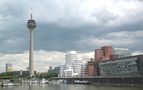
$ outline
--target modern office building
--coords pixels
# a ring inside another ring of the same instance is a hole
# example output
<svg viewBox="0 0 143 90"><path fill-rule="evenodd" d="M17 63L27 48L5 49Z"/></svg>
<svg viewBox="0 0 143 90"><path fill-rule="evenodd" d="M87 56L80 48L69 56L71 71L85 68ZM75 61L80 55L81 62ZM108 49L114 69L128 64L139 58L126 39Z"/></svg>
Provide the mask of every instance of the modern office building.
<svg viewBox="0 0 143 90"><path fill-rule="evenodd" d="M76 51L68 51L66 55L65 56L65 64L67 65L71 65L69 66L73 67L73 62L74 60L78 60L78 56Z"/></svg>
<svg viewBox="0 0 143 90"><path fill-rule="evenodd" d="M20 77L18 76L27 77L29 75L29 71L25 71L19 70L21 71L14 71L12 72L13 76Z"/></svg>
<svg viewBox="0 0 143 90"><path fill-rule="evenodd" d="M64 64L60 65L60 73L59 77L65 77L65 74L66 66L67 65Z"/></svg>
<svg viewBox="0 0 143 90"><path fill-rule="evenodd" d="M65 76L66 77L77 77L78 75L78 73L75 73L73 67L69 66L71 65L66 65L66 70L64 70Z"/></svg>
<svg viewBox="0 0 143 90"><path fill-rule="evenodd" d="M81 69L84 64L85 66L85 63L81 56L79 55L78 54L78 59L73 61L73 67L74 73L78 73L78 76L81 76Z"/></svg>
<svg viewBox="0 0 143 90"><path fill-rule="evenodd" d="M49 73L55 72L53 66L49 66L48 70L48 74Z"/></svg>
<svg viewBox="0 0 143 90"><path fill-rule="evenodd" d="M33 41L33 31L34 31L36 27L36 23L34 19L33 21L32 15L31 13L31 17L29 21L28 19L27 26L28 28L30 33L29 44L29 75L30 77L34 76L34 55L33 57L34 53L33 55L34 50Z"/></svg>
<svg viewBox="0 0 143 90"><path fill-rule="evenodd" d="M53 70L53 66L49 66L49 69L47 70Z"/></svg>
<svg viewBox="0 0 143 90"><path fill-rule="evenodd" d="M68 51L66 55L65 56L65 65L61 65L60 68L60 75L58 76L65 77L63 76L68 77L79 77L83 75L84 74L83 71L84 71L83 68L85 68L86 60L83 60L81 55L77 54L77 52L75 51Z"/></svg>
<svg viewBox="0 0 143 90"><path fill-rule="evenodd" d="M6 66L6 72L12 72L13 68L12 70L12 64L11 63L7 63Z"/></svg>
<svg viewBox="0 0 143 90"><path fill-rule="evenodd" d="M74 74L73 69L67 69L63 72L65 72L65 77L73 77L73 72Z"/></svg>
<svg viewBox="0 0 143 90"><path fill-rule="evenodd" d="M49 66L48 73L55 73L59 75L60 73L60 66L52 67L54 66Z"/></svg>
<svg viewBox="0 0 143 90"><path fill-rule="evenodd" d="M80 77L86 77L86 69L87 63L81 65Z"/></svg>
<svg viewBox="0 0 143 90"><path fill-rule="evenodd" d="M113 52L112 47L113 46L105 46L103 47L99 48L101 49L95 49L95 58L96 62L107 60L110 60L111 54L112 56L112 50Z"/></svg>
<svg viewBox="0 0 143 90"><path fill-rule="evenodd" d="M143 76L143 55L136 55L138 56L133 56L118 58L106 61L103 61L99 62L100 74L102 76Z"/></svg>
<svg viewBox="0 0 143 90"><path fill-rule="evenodd" d="M81 65L83 64L83 60L81 56L76 53L78 52L74 51L68 51L66 55L65 54L65 58L66 66L69 66L67 67L66 68L66 72L67 70L70 65L70 69L74 69L73 70L73 73L71 74L75 74L70 76L72 76L79 75L80 77L81 69ZM71 71L72 70L70 70L70 71Z"/></svg>
<svg viewBox="0 0 143 90"><path fill-rule="evenodd" d="M118 58L125 57L132 56L132 54L131 50L130 50L126 48L113 48L113 53L111 58Z"/></svg>
<svg viewBox="0 0 143 90"><path fill-rule="evenodd" d="M54 69L55 73L59 74L60 72L60 66L58 66L54 67Z"/></svg>

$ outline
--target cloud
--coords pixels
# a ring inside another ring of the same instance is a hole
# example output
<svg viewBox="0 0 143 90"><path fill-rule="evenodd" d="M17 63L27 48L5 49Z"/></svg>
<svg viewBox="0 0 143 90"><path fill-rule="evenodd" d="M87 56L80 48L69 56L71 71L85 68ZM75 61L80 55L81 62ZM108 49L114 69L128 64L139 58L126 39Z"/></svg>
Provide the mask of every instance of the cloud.
<svg viewBox="0 0 143 90"><path fill-rule="evenodd" d="M45 72L47 71L49 66L58 66L65 63L65 56L66 52L54 51L50 51L38 50L40 51L35 51L34 54L34 66L36 71L41 72ZM5 64L7 63L11 63L13 66L13 70L26 70L26 69L29 65L29 56L28 51L23 52L25 53L15 54L0 54L0 69L1 67L0 72L6 71L5 70ZM92 52L78 52L84 59L88 59L92 57L93 57L94 53Z"/></svg>
<svg viewBox="0 0 143 90"><path fill-rule="evenodd" d="M69 1L72 2L68 4L66 1L62 0L61 2L57 1L47 1L41 2L37 1L32 4L28 4L27 5L27 0L23 2L29 7L23 8L25 7L21 5L20 7L22 7L21 14L16 15L12 13L8 14L10 17L7 19L8 21L3 20L6 22L6 26L2 25L3 29L1 29L3 34L0 36L2 41L2 43L0 46L1 52L11 53L12 52L21 52L28 49L28 36L28 31L26 27L26 21L29 16L26 17L26 11L22 10L25 9L30 8L30 5L31 5L36 8L33 11L34 15L33 15L37 22L37 27L34 33L35 33L34 40L35 49L38 50L42 49L51 51L54 50L59 50L64 51L72 49L83 50L83 51L88 50L92 51L91 50L97 46L100 46L94 44L91 48L88 44L89 47L85 47L81 48L82 47L78 46L83 44L83 42L87 43L89 41L83 39L90 39L91 42L95 42L95 41L101 45L109 44L118 45L116 44L123 45L128 45L126 44L119 44L123 38L125 38L123 34L122 37L114 39L110 34L107 39L106 34L111 33L115 33L115 37L117 33L118 32L131 31L142 30L143 28L142 23L142 15L140 15L142 11L140 8L141 8L142 3L137 2L133 4L133 0L128 3L123 1L115 2L111 1L109 3L105 2L97 1L97 3L93 0L77 1ZM20 2L15 3L17 4L13 3L9 6L20 5L17 3L22 3ZM16 40L11 44L8 43L9 39L10 40ZM13 11L17 11L16 7L13 7ZM134 40L138 43L138 38L134 38ZM122 43L128 43L128 38L127 40L123 39L126 40ZM80 41L79 45L76 45L78 41ZM100 5L93 5L94 3L99 4ZM117 44L114 43L115 39L117 42ZM39 7L44 3L41 8ZM73 8L72 9L74 3L75 7ZM126 7L127 4L130 7ZM64 12L65 9L70 9L65 11ZM18 18L15 21L14 18ZM9 2L6 2L6 6L7 4ZM91 2L93 4L90 6ZM47 16L50 14L52 16ZM125 34L128 35L128 32ZM67 5L63 4L67 3ZM55 14L58 13L59 11L59 14ZM138 35L134 36L137 37ZM2 5L5 6L5 4ZM128 20L125 19L128 18ZM74 25L74 27L71 26ZM51 10L54 9L56 10ZM56 20L51 20L54 19ZM101 39L101 44L100 42Z"/></svg>
<svg viewBox="0 0 143 90"><path fill-rule="evenodd" d="M43 50L39 50L41 51L35 51L34 54L35 54L34 57L35 66L35 70L40 71L46 71L48 70L48 66L57 66L64 62L64 57L65 53L63 52L54 51L50 52L47 52ZM15 70L27 70L25 69L29 66L28 62L29 64L29 60L28 51L23 52L25 53L17 54L1 54L0 57L0 64L1 70L0 72L5 71L5 64L8 63L12 63L14 71Z"/></svg>
<svg viewBox="0 0 143 90"><path fill-rule="evenodd" d="M10 0L12 1L6 0L1 0L0 3L0 53L4 55L0 56L6 60L11 60L11 57L16 60L25 57L23 61L25 61L27 61L26 52L29 48L29 33L26 25L29 18L32 11L33 17L36 21L37 25L36 29L34 32L34 49L38 52L34 52L39 56L35 58L39 59L35 62L40 62L42 58L42 64L46 68L44 62L52 65L58 64L62 61L60 61L63 57L59 59L52 54L59 55L59 51L62 57L63 56L63 52L71 50L76 50L82 52L92 52L96 48L98 48L104 45L112 45L115 47L120 47L129 48L132 50L143 51L142 47L143 41L142 36L143 32L143 24L142 26L143 20L143 4L142 0L107 0L109 1L101 0L60 0L43 0L42 2L38 0ZM56 58L60 62L55 63ZM6 63L6 62L1 59L2 62ZM27 62L25 62L26 66Z"/></svg>
<svg viewBox="0 0 143 90"><path fill-rule="evenodd" d="M115 47L120 46L126 46L130 44L133 44L134 43L133 39L132 41L129 39L114 39L110 40L112 39L100 38L86 38L88 39L84 39L76 42L78 44L76 45L80 45L78 46L82 48L83 46L83 48L86 47L91 47L95 49L95 47L100 47L108 45L117 46Z"/></svg>
<svg viewBox="0 0 143 90"><path fill-rule="evenodd" d="M140 30L136 31L127 31L113 32L102 35L97 37L97 36L88 37L80 39L74 42L79 48L83 48L86 49L86 47L91 47L89 48L88 49L92 48L90 49L95 49L95 47L97 48L108 45L112 45L114 47L131 48L129 49L134 50L143 50L141 47L142 47L142 43L143 39L142 41L143 36L142 35L143 31Z"/></svg>

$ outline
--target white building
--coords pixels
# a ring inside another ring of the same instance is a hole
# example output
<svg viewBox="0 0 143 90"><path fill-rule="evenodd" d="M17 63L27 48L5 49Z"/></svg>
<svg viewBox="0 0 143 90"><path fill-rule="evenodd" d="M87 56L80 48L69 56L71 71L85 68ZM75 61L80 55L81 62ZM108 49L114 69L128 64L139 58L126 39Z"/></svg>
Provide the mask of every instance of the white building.
<svg viewBox="0 0 143 90"><path fill-rule="evenodd" d="M73 67L72 67L69 65L60 65L60 73L59 77L75 77L79 74L78 73L74 73L74 71Z"/></svg>
<svg viewBox="0 0 143 90"><path fill-rule="evenodd" d="M73 65L74 73L77 73L79 77L80 75L81 77L81 69L84 64L85 64L84 61L80 55L78 55L78 59L73 61Z"/></svg>
<svg viewBox="0 0 143 90"><path fill-rule="evenodd" d="M81 66L80 77L86 77L86 73L87 61L91 61L89 60L84 60L83 64Z"/></svg>
<svg viewBox="0 0 143 90"><path fill-rule="evenodd" d="M80 77L85 77L86 75L85 71L86 69L86 64L82 64L84 65L81 65Z"/></svg>
<svg viewBox="0 0 143 90"><path fill-rule="evenodd" d="M71 67L71 69L73 69L73 73L72 74L76 73L76 76L80 74L80 71L81 71L81 65L83 63L82 57L80 55L78 55L76 51L68 51L67 54L65 55L66 65L69 65ZM73 75L71 75L72 77ZM74 76L75 76L75 75Z"/></svg>
<svg viewBox="0 0 143 90"><path fill-rule="evenodd" d="M73 67L69 66L71 65L66 65L66 70L64 70L65 73L65 77L77 77L78 73L75 73Z"/></svg>
<svg viewBox="0 0 143 90"><path fill-rule="evenodd" d="M85 72L85 65L87 62L87 60L83 60L81 55L78 55L76 51L68 51L66 55L65 56L65 65L61 65L60 73L60 77L79 77L84 76Z"/></svg>
<svg viewBox="0 0 143 90"><path fill-rule="evenodd" d="M62 65L60 65L60 73L59 77L65 77L65 71L63 70L66 70L66 65L64 64Z"/></svg>
<svg viewBox="0 0 143 90"><path fill-rule="evenodd" d="M76 51L68 51L66 55L65 56L65 61L66 65L71 65L69 66L73 67L73 61L78 59L78 56Z"/></svg>
<svg viewBox="0 0 143 90"><path fill-rule="evenodd" d="M66 69L65 71L64 69L65 75L65 77L73 77L73 72L74 74L73 69Z"/></svg>

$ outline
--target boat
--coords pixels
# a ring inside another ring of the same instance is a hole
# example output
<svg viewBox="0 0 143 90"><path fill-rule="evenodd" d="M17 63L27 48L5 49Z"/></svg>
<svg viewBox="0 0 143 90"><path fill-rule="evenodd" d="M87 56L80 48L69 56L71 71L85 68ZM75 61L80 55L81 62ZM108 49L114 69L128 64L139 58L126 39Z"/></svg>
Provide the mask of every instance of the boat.
<svg viewBox="0 0 143 90"><path fill-rule="evenodd" d="M14 83L9 80L3 80L1 86L5 87L6 86L17 86L21 84L19 83Z"/></svg>
<svg viewBox="0 0 143 90"><path fill-rule="evenodd" d="M14 84L12 83L5 83L0 86L14 86Z"/></svg>
<svg viewBox="0 0 143 90"><path fill-rule="evenodd" d="M46 80L44 78L40 80L40 84L45 84L46 82Z"/></svg>
<svg viewBox="0 0 143 90"><path fill-rule="evenodd" d="M38 81L35 79L30 81L32 85L33 84L38 84Z"/></svg>
<svg viewBox="0 0 143 90"><path fill-rule="evenodd" d="M74 80L74 84L89 84L90 82L86 80Z"/></svg>

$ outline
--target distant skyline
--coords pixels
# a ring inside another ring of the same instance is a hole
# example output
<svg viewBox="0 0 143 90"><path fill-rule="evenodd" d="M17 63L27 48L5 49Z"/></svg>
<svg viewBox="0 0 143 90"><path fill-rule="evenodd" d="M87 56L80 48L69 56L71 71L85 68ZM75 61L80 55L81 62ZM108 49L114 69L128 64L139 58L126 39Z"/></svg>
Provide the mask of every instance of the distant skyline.
<svg viewBox="0 0 143 90"><path fill-rule="evenodd" d="M26 69L25 65L28 66L28 53L29 45L28 47L29 39L29 34L26 25L27 20L30 18L31 10L32 7L33 18L37 21L37 27L34 33L34 44L36 63L35 67L39 71L43 70L48 71L44 69L46 69L48 65L59 65L64 62L64 54L68 51L72 50L76 50L82 53L86 53L87 56L92 57L94 52L94 49L99 48L106 45L111 45L118 48L128 48L134 52L134 54L138 54L143 52L143 1L141 0L81 0L41 0L43 1L35 0L0 0L0 60L0 72L5 71L5 64L8 62L12 62L13 66L15 66L15 70L19 69Z"/></svg>

